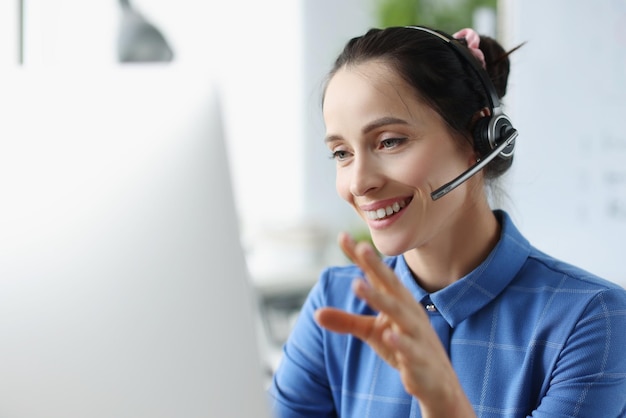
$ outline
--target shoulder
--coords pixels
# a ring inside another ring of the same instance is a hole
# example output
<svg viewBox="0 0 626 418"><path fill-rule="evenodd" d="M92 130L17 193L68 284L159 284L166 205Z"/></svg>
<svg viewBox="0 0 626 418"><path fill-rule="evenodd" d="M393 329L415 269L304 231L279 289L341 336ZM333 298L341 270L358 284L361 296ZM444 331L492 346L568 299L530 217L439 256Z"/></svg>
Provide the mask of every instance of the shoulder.
<svg viewBox="0 0 626 418"><path fill-rule="evenodd" d="M618 285L582 269L533 249L528 263L530 271L541 272L545 282L542 292L534 295L543 302L541 320L543 335L549 335L548 341L558 343L559 351L555 368L552 373L551 392L563 397L576 396L578 404L587 397L596 400L587 402L581 411L619 409L624 408L624 402L609 404L626 389L626 356L622 353L626 342L626 290ZM587 416L585 412L581 412L581 416ZM611 413L606 416L616 416Z"/></svg>
<svg viewBox="0 0 626 418"><path fill-rule="evenodd" d="M533 318L543 324L554 332L565 332L573 330L580 321L609 313L619 322L626 320L626 290L614 283L586 270L545 253L530 244L515 227L506 213L500 212L507 243L506 252L500 255L507 261L500 266L501 271L512 264L516 265L512 279L501 296L501 301L506 301L508 307L523 306L525 318Z"/></svg>
<svg viewBox="0 0 626 418"><path fill-rule="evenodd" d="M509 296L525 303L527 317L534 317L554 332L567 334L579 329L582 324L588 321L598 321L597 325L604 329L609 323L616 329L626 329L626 290L617 284L602 278L581 268L548 255L532 247L530 253L524 266L509 287ZM610 321L605 320L610 317Z"/></svg>
<svg viewBox="0 0 626 418"><path fill-rule="evenodd" d="M562 284L581 291L593 293L607 291L613 291L626 294L626 290L617 284L596 275L586 270L551 256L533 247L530 252L525 268L531 276L541 277L549 283Z"/></svg>
<svg viewBox="0 0 626 418"><path fill-rule="evenodd" d="M572 264L549 255L531 245L515 226L507 213L503 211L495 211L503 227L503 239L508 245L500 256L507 258L507 264L511 263L511 259L518 260L519 269L515 277L514 284L535 287L541 286L547 289L555 287L565 287L575 289L582 294L606 291L625 292L620 286Z"/></svg>

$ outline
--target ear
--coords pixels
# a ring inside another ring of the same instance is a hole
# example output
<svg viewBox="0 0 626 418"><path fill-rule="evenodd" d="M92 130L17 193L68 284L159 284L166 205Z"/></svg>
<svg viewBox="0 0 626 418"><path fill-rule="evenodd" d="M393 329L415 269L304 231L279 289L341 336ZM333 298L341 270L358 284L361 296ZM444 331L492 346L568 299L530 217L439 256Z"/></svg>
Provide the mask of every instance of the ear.
<svg viewBox="0 0 626 418"><path fill-rule="evenodd" d="M477 129L477 123L481 120L491 115L491 112L489 108L485 107L473 113L473 115L470 124L470 132L475 133Z"/></svg>
<svg viewBox="0 0 626 418"><path fill-rule="evenodd" d="M467 160L467 164L468 168L472 166L480 161L480 155L478 151L474 150L469 155Z"/></svg>
<svg viewBox="0 0 626 418"><path fill-rule="evenodd" d="M482 118L487 117L491 115L491 112L489 108L485 107L475 112L472 118L472 127L476 122L476 121Z"/></svg>
<svg viewBox="0 0 626 418"><path fill-rule="evenodd" d="M471 124L471 129L475 153L476 161L483 155L485 155L490 149L487 138L487 134L486 130L489 126L491 111L489 108L485 107L473 113Z"/></svg>

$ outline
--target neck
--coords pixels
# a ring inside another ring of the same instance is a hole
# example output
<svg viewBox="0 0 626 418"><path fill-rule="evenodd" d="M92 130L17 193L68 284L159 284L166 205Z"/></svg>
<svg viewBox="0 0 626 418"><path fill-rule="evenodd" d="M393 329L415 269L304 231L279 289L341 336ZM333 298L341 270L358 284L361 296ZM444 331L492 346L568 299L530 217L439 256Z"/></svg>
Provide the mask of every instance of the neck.
<svg viewBox="0 0 626 418"><path fill-rule="evenodd" d="M427 291L432 292L439 290L455 282L471 272L483 262L496 245L500 236L500 226L486 200L468 209L463 209L463 216L459 217L431 241L404 254L405 258L419 285Z"/></svg>

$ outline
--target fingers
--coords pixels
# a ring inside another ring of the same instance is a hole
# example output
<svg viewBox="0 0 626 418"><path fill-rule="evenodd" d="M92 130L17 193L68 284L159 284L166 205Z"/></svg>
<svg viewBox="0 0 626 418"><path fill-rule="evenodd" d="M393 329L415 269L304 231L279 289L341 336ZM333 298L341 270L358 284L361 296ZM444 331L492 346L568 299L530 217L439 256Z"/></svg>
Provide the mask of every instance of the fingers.
<svg viewBox="0 0 626 418"><path fill-rule="evenodd" d="M353 282L353 291L358 297L366 302L369 306L377 311L382 313L403 332L417 337L420 333L420 327L428 323L425 312L421 305L412 296L405 288L400 295L392 294L379 290L374 287L369 285L365 280L358 279Z"/></svg>
<svg viewBox="0 0 626 418"><path fill-rule="evenodd" d="M389 326L383 313L376 316L351 314L335 308L319 308L315 313L315 318L319 325L331 331L346 334L351 334L370 345L378 354L382 358L392 366L397 368L397 362L394 354L383 340L383 334Z"/></svg>
<svg viewBox="0 0 626 418"><path fill-rule="evenodd" d="M377 316L353 314L334 308L322 308L315 312L316 321L328 330L346 334L351 334L368 344L384 360L399 371L404 386L408 392L419 398L428 392L435 393L443 382L454 381L454 372L449 362L448 356L436 333L430 324L428 315L422 305L403 284L392 269L382 260L369 243L356 243L348 234L340 234L339 245L348 257L363 270L365 278L354 279L352 286L354 294L378 312Z"/></svg>
<svg viewBox="0 0 626 418"><path fill-rule="evenodd" d="M347 234L343 233L339 237L339 244L344 252L364 271L367 281L358 280L353 283L353 290L357 296L365 301L374 309L387 315L405 332L415 335L419 333L417 318L426 319L426 315L422 307L400 281L392 269L382 261L371 245L365 242L357 243Z"/></svg>
<svg viewBox="0 0 626 418"><path fill-rule="evenodd" d="M356 243L348 233L342 232L338 236L338 243L340 247L349 259L354 262L356 257L354 250Z"/></svg>
<svg viewBox="0 0 626 418"><path fill-rule="evenodd" d="M334 308L327 307L318 309L315 313L315 318L319 325L331 331L344 334L349 333L365 341L369 339L374 328L375 317L350 314L342 310Z"/></svg>
<svg viewBox="0 0 626 418"><path fill-rule="evenodd" d="M404 289L394 273L380 258L374 249L369 243L363 242L356 243L346 232L339 235L339 245L347 256L364 271L367 278L374 287L390 292L397 292Z"/></svg>

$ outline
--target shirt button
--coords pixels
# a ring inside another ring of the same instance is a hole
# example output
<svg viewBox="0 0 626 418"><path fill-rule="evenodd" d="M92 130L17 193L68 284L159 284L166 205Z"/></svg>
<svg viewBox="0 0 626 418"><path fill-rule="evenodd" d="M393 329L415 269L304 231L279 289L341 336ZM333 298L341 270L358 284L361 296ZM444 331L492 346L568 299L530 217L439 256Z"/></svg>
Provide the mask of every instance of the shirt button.
<svg viewBox="0 0 626 418"><path fill-rule="evenodd" d="M435 305L431 303L432 304L427 304L425 307L428 312L436 312L437 310Z"/></svg>

